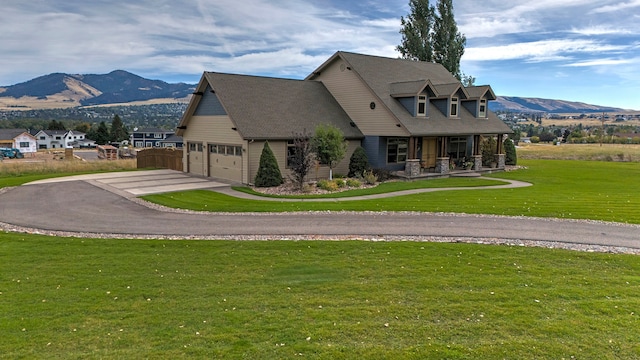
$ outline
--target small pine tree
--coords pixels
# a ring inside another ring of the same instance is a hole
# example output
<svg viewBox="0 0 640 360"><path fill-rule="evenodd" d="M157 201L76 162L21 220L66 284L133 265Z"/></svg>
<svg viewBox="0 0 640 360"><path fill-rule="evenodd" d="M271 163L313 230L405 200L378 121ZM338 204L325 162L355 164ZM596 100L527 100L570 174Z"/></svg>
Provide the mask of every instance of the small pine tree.
<svg viewBox="0 0 640 360"><path fill-rule="evenodd" d="M508 165L516 165L517 163L517 157L516 150L515 146L513 142L510 138L508 138L504 141L505 157L505 164Z"/></svg>
<svg viewBox="0 0 640 360"><path fill-rule="evenodd" d="M365 151L363 147L357 147L350 158L348 177L362 177L367 170L369 170L370 164L369 166L368 158Z"/></svg>
<svg viewBox="0 0 640 360"><path fill-rule="evenodd" d="M254 182L256 187L271 187L280 185L284 182L275 156L266 141L260 158L259 167Z"/></svg>

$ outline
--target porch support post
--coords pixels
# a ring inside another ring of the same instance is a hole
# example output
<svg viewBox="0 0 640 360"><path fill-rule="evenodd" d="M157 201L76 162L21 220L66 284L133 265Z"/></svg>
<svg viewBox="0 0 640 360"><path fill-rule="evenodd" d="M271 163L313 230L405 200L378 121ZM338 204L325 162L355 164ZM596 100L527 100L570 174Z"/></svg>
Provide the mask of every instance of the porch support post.
<svg viewBox="0 0 640 360"><path fill-rule="evenodd" d="M497 138L497 149L496 153L494 157L494 162L495 160L498 169L505 169L506 165L506 163L505 165L506 157L503 150L503 139L504 135L503 134L499 134Z"/></svg>
<svg viewBox="0 0 640 360"><path fill-rule="evenodd" d="M447 144L446 137L443 136L438 138L439 145L438 152L438 156L436 162L435 172L441 174L447 174L450 172L449 163L449 158L447 152Z"/></svg>
<svg viewBox="0 0 640 360"><path fill-rule="evenodd" d="M409 147L408 152L408 159L416 159L416 147L417 143L415 138L414 137L410 137L408 147Z"/></svg>
<svg viewBox="0 0 640 360"><path fill-rule="evenodd" d="M481 136L479 135L474 135L473 138L473 156L472 154L474 164L473 166L473 170L476 171L480 171L482 168L482 158L480 142Z"/></svg>

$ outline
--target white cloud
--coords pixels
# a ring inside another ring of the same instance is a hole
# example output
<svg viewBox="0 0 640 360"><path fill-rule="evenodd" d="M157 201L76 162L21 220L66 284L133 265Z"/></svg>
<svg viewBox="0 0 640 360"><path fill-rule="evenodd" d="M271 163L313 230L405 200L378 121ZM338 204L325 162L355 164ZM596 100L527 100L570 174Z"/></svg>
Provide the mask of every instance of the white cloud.
<svg viewBox="0 0 640 360"><path fill-rule="evenodd" d="M525 59L531 61L566 59L567 54L578 53L599 53L617 50L625 50L627 46L610 45L590 40L543 40L537 41L485 47L466 48L464 56L466 61L483 61L504 60Z"/></svg>
<svg viewBox="0 0 640 360"><path fill-rule="evenodd" d="M572 63L563 65L565 66L574 67L583 67L604 66L612 66L625 64L629 64L635 61L631 59L598 59L596 60L591 60L579 61Z"/></svg>
<svg viewBox="0 0 640 360"><path fill-rule="evenodd" d="M592 10L592 13L598 13L617 12L623 10L632 9L630 8L640 7L640 0L631 0L633 1L625 2L619 2L615 4L602 6Z"/></svg>

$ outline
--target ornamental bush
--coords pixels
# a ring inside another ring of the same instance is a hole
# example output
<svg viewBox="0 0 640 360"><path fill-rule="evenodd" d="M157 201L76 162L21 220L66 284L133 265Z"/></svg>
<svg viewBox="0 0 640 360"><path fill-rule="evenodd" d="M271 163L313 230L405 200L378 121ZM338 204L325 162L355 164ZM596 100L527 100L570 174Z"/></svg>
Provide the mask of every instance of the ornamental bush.
<svg viewBox="0 0 640 360"><path fill-rule="evenodd" d="M368 158L365 151L363 147L357 147L350 158L348 177L362 177L365 171L369 170L370 164L369 166Z"/></svg>
<svg viewBox="0 0 640 360"><path fill-rule="evenodd" d="M508 165L516 165L517 163L517 158L516 149L512 140L508 138L504 141L505 157L505 164Z"/></svg>
<svg viewBox="0 0 640 360"><path fill-rule="evenodd" d="M256 187L268 187L279 186L284 182L275 156L266 141L260 158L259 167L254 182Z"/></svg>

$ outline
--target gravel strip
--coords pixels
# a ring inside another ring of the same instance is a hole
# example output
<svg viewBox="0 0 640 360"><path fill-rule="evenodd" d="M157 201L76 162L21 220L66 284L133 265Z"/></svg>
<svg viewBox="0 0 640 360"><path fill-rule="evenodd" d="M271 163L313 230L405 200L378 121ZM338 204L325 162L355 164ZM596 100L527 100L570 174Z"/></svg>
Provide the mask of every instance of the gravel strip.
<svg viewBox="0 0 640 360"><path fill-rule="evenodd" d="M373 237L354 235L295 235L281 236L249 235L173 236L129 234L52 231L22 227L0 222L0 230L8 232L46 235L50 236L111 239L148 239L171 240L223 240L256 241L285 240L294 241L317 240L337 241L344 240L354 240L376 242L406 241L417 242L466 243L530 247L539 247L570 250L576 251L640 255L640 249L623 247L559 242L539 241L490 238L464 237L414 236L395 236ZM180 213L210 213L170 208L148 202L138 198L129 198L134 202L152 209L160 211ZM548 221L568 222L567 221L599 223L606 223L601 221L585 220L557 219L543 218ZM450 213L440 213L436 215L456 216L499 217L492 215L477 215ZM238 216L257 216L263 215L267 213L232 213ZM630 226L640 229L640 225L632 225L606 222L621 226ZM414 212L405 212L405 214L414 214L419 217L425 213ZM274 213L278 215L286 216L291 213ZM8 188L1 188L0 194L8 190ZM520 219L526 217L511 217L515 219ZM378 215L382 212L374 212Z"/></svg>

